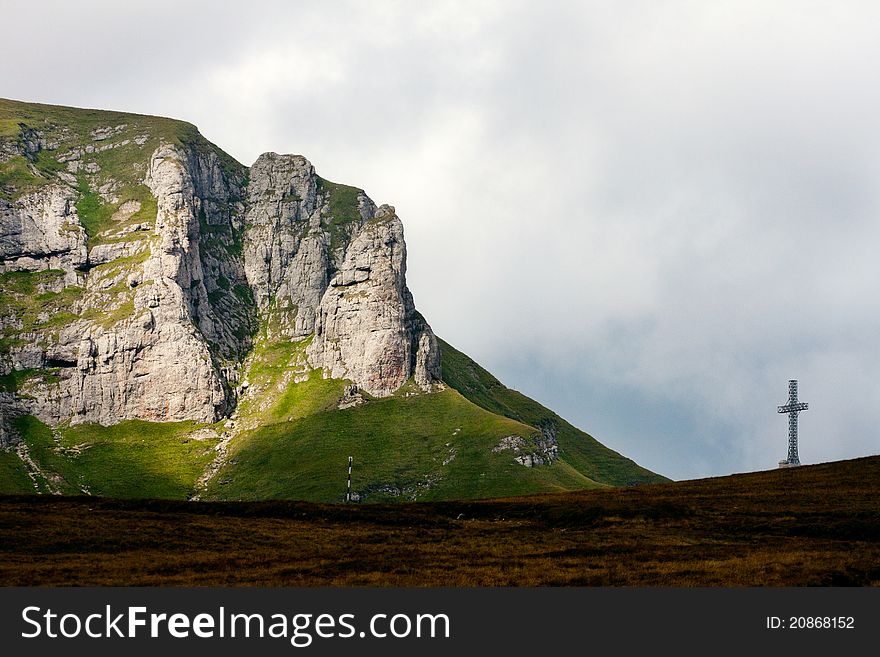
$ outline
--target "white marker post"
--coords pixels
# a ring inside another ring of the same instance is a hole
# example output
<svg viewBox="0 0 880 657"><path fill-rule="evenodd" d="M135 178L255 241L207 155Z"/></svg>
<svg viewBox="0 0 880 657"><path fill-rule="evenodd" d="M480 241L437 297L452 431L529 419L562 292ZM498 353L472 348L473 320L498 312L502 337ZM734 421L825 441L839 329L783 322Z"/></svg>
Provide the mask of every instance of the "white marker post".
<svg viewBox="0 0 880 657"><path fill-rule="evenodd" d="M346 502L351 502L351 482L352 460L352 456L348 456L348 478L347 485Z"/></svg>

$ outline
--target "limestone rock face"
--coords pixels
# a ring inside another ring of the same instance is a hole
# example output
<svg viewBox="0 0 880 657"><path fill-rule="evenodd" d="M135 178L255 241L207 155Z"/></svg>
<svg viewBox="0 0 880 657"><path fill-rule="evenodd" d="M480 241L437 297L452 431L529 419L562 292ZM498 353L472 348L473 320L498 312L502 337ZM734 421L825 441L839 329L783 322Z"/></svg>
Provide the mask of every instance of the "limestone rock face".
<svg viewBox="0 0 880 657"><path fill-rule="evenodd" d="M228 294L212 295L222 277L227 287L247 288L241 259L230 255L223 238L235 230L230 226L235 202L241 212L240 190L221 173L215 154L194 154L178 147L163 145L150 155L143 180L157 204L154 225L135 224L132 241L116 238L86 247L86 237L74 204L76 190L53 184L8 205L0 221L3 229L1 271L64 271L63 279L46 292L71 294L73 319L52 330L35 330L22 345L13 346L3 370L48 370L54 383L30 382L25 399L19 399L18 408L52 425L64 421L109 424L131 418L158 421L214 421L233 408L229 380L237 372L227 363L245 355L257 316L249 301ZM115 221L129 220L140 204L127 203L114 216ZM201 235L201 226L216 230L208 237Z"/></svg>
<svg viewBox="0 0 880 657"><path fill-rule="evenodd" d="M332 378L347 378L356 382L359 387L376 396L388 396L399 388L413 375L423 389L440 380L439 351L433 333L415 309L411 295L405 284L406 252L402 225L391 206L383 205L361 228L348 248L341 267L332 279L321 301L315 326L315 337L308 350L311 362L325 369Z"/></svg>
<svg viewBox="0 0 880 657"><path fill-rule="evenodd" d="M211 177L211 162L194 161L177 148L163 146L152 153L144 180L156 200L157 212L151 240L96 244L84 259L91 269L80 282L85 291L78 307L80 318L59 330L55 342L45 345L41 366L58 366L60 380L56 390L32 396L28 410L51 424L66 420L110 424L126 418L162 421L183 420L214 421L229 409L227 382L210 347L213 343L221 354L238 350L226 320L208 301L205 267L201 256L198 215L207 194L224 194ZM111 324L101 320L103 314L113 314L122 292L101 293L121 286L127 290L130 314ZM55 204L57 212L43 212L43 234L68 216L60 203ZM96 266L122 262L139 253L142 261L102 270ZM97 322L82 319L95 314Z"/></svg>
<svg viewBox="0 0 880 657"><path fill-rule="evenodd" d="M64 184L54 183L39 192L27 194L12 203L0 199L0 272L11 271L39 271L48 269L65 270L69 282L76 283L74 270L87 261L86 236L78 218L74 202L76 195L74 190Z"/></svg>
<svg viewBox="0 0 880 657"><path fill-rule="evenodd" d="M380 397L392 394L410 379L427 392L440 381L440 352L430 327L416 310L406 283L406 251L401 223L391 206L377 207L362 190L325 181L303 156L264 153L248 171L200 138L173 142L154 139L142 127L96 126L77 142L73 131L56 125L53 139L24 126L17 142L0 138L0 161L19 162L35 179L25 193L0 187L0 290L4 295L0 325L5 341L0 352L0 375L16 375L16 389L0 389L0 443L9 443L8 417L29 412L48 424L94 422L108 425L124 419L213 422L233 412L245 363L258 329L270 340L297 340L315 335L307 350L308 364L328 377L350 379L352 387ZM46 163L46 148L57 166L37 170L34 163ZM112 151L116 159L99 159Z"/></svg>
<svg viewBox="0 0 880 657"><path fill-rule="evenodd" d="M245 217L246 231L244 245L245 270L259 310L272 324L271 328L281 336L292 339L302 338L313 332L316 308L327 285L329 257L325 235L321 225L322 199L318 192L318 179L311 164L301 156L284 156L269 152L259 157L251 168L248 190L248 209Z"/></svg>
<svg viewBox="0 0 880 657"><path fill-rule="evenodd" d="M250 348L250 336L256 328L256 312L249 296L240 291L246 288L247 280L237 244L240 240L242 212L241 189L220 170L216 155L199 155L164 145L153 154L145 181L158 201L156 232L160 238L158 247L144 268L144 279L159 281L160 289L153 295L160 308L170 306L174 316L194 325L211 356L218 363L240 360ZM227 367L227 375L235 370Z"/></svg>
<svg viewBox="0 0 880 657"><path fill-rule="evenodd" d="M327 377L351 379L360 388L376 396L389 396L412 376L424 390L440 380L439 350L429 326L415 310L405 279L406 251L401 223L390 206L377 207L361 190L326 182L315 174L314 167L303 157L269 153L260 157L251 169L246 220L245 269L260 311L280 337L296 340L315 333L307 353L312 366L323 368Z"/></svg>
<svg viewBox="0 0 880 657"><path fill-rule="evenodd" d="M84 336L79 325L74 325L62 335L56 351L76 360L70 377L62 381L61 396L33 406L34 414L53 424L68 418L74 423L85 422L112 424L122 419L131 418L157 421L186 420L211 421L225 411L225 396L220 377L211 365L207 349L191 328L180 322L166 321L173 306L168 303L152 309L142 308L135 317L109 330L88 330Z"/></svg>

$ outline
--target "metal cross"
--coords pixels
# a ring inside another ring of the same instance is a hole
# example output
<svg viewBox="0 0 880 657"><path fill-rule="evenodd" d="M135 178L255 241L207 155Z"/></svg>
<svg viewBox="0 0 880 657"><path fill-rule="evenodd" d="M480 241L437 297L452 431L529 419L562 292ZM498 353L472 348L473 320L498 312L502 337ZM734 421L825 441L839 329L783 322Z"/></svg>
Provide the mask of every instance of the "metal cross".
<svg viewBox="0 0 880 657"><path fill-rule="evenodd" d="M788 403L782 406L778 406L778 413L789 413L789 440L788 457L786 461L779 462L781 466L787 465L792 466L800 465L798 454L798 412L808 410L808 403L798 402L798 384L797 380L789 380L789 396Z"/></svg>

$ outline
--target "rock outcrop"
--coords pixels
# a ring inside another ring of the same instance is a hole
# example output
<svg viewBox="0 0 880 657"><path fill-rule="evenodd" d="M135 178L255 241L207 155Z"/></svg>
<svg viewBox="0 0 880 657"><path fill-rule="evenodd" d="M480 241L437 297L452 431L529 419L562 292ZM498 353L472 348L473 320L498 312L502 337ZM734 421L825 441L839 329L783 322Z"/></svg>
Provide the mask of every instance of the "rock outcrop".
<svg viewBox="0 0 880 657"><path fill-rule="evenodd" d="M331 260L328 250L329 239L323 228L322 212L327 212L327 201L319 191L319 179L310 163L302 156L285 156L269 153L259 157L251 168L245 220L244 253L245 271L257 305L272 331L288 339L299 339L313 333L316 309L327 286Z"/></svg>
<svg viewBox="0 0 880 657"><path fill-rule="evenodd" d="M62 183L56 182L48 185L39 191L25 194L13 203L0 198L0 272L13 271L39 271L49 269L65 271L66 282L73 284L77 283L76 270L84 264L87 258L86 235L77 216L74 204L76 196L75 190Z"/></svg>
<svg viewBox="0 0 880 657"><path fill-rule="evenodd" d="M440 353L431 329L415 309L411 295L405 284L406 252L402 225L392 207L383 204L360 229L348 248L343 263L330 282L319 307L314 330L315 338L307 351L313 363L324 368L334 378L348 378L373 395L386 396L397 390L412 376L420 387L427 390L440 379Z"/></svg>
<svg viewBox="0 0 880 657"><path fill-rule="evenodd" d="M79 126L52 124L40 130L23 124L16 139L0 138L0 161L18 173L0 192L0 287L3 293L1 373L9 380L1 392L3 416L29 412L49 424L92 422L111 424L123 419L217 421L235 408L242 369L259 328L267 339L296 341L314 335L307 352L310 365L330 377L350 380L359 389L378 397L392 394L410 379L427 392L440 380L439 348L430 327L416 310L405 280L406 252L401 223L391 206L377 207L362 190L324 181L304 157L266 153L248 171L185 125L171 122L176 138L134 118L116 124ZM0 439L8 442L9 431L2 429Z"/></svg>
<svg viewBox="0 0 880 657"><path fill-rule="evenodd" d="M377 207L361 190L326 182L315 174L313 166L303 157L269 153L260 157L250 170L245 239L245 270L257 303L271 330L289 340L315 334L307 352L311 363L333 378L349 379L370 394L387 397L412 377L425 391L440 380L439 351L432 331L416 310L405 280L406 253L402 225L390 206Z"/></svg>
<svg viewBox="0 0 880 657"><path fill-rule="evenodd" d="M207 287L224 273L244 284L243 270L228 259L202 255L199 213L206 217L211 202L228 202L232 193L211 156L201 157L164 145L149 155L144 180L156 202L155 219L130 239L113 237L86 250L85 232L75 206L76 190L53 184L18 199L0 219L4 238L3 267L7 272L63 272L63 284L46 292L67 297L70 303L57 309L71 316L62 324L37 317L30 341L10 348L10 369L52 371L51 382L31 382L24 409L52 425L63 421L111 424L125 417L159 421L193 420L214 421L232 407L222 361L244 353L248 345L236 343L237 322L245 326L244 336L249 335L254 313L246 309L224 314L222 304L211 304ZM114 219L122 223L135 213L124 211Z"/></svg>

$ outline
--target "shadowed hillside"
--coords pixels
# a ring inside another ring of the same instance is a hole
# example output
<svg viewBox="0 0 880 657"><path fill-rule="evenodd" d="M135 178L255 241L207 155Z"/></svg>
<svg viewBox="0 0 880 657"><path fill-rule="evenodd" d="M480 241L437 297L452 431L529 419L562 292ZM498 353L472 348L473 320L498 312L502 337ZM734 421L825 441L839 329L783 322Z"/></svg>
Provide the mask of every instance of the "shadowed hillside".
<svg viewBox="0 0 880 657"><path fill-rule="evenodd" d="M854 460L702 480L483 501L357 505L333 505L290 502L204 503L17 496L0 498L0 585L33 585L488 586L503 585L717 586L880 585L880 456Z"/></svg>

